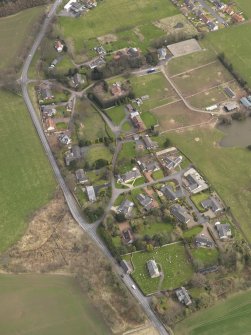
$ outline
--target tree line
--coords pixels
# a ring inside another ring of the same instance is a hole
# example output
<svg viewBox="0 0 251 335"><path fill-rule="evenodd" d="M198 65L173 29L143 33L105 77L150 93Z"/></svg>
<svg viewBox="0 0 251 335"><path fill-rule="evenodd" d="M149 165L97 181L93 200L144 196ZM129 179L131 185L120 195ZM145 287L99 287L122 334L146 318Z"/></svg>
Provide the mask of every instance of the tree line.
<svg viewBox="0 0 251 335"><path fill-rule="evenodd" d="M49 3L49 0L4 0L0 0L0 17L3 17L14 14L22 10L42 5Z"/></svg>

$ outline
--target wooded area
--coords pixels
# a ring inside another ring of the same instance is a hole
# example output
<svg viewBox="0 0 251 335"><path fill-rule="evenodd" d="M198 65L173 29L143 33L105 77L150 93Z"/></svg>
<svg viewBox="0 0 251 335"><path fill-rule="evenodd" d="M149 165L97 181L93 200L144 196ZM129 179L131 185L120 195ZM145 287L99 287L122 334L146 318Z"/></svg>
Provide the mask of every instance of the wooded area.
<svg viewBox="0 0 251 335"><path fill-rule="evenodd" d="M49 0L0 0L0 17L3 17L14 14L24 9L25 9L46 4L49 3Z"/></svg>

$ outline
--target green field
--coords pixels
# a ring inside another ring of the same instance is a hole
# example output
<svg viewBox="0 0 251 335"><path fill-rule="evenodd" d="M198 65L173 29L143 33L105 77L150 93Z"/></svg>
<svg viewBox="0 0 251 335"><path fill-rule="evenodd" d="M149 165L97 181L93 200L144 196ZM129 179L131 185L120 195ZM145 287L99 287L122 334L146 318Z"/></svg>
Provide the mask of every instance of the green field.
<svg viewBox="0 0 251 335"><path fill-rule="evenodd" d="M235 334L250 335L251 321L250 317L251 313L251 291L247 291L235 295L225 300L210 308L208 308L199 312L179 323L174 330L176 335L214 335L218 334L225 335L237 335Z"/></svg>
<svg viewBox="0 0 251 335"><path fill-rule="evenodd" d="M190 250L194 261L197 261L200 268L204 268L205 267L214 265L218 263L218 258L219 254L217 250L218 249L208 248L198 248Z"/></svg>
<svg viewBox="0 0 251 335"><path fill-rule="evenodd" d="M196 194L192 196L191 195L191 199L197 208L200 212L204 212L206 210L202 207L201 202L207 200L209 198L210 194L210 193L206 191L204 192L203 192Z"/></svg>
<svg viewBox="0 0 251 335"><path fill-rule="evenodd" d="M251 86L251 61L250 57L251 49L251 42L249 36L251 26L250 22L245 24L232 26L226 29L221 30L212 34L208 34L206 38L206 44L218 53L224 53L226 58L229 63L231 63L235 71L240 74L241 77L247 81L250 88ZM251 2L247 5L251 8Z"/></svg>
<svg viewBox="0 0 251 335"><path fill-rule="evenodd" d="M107 1L100 1L95 9L77 19L62 17L58 17L57 31L61 32L65 38L72 41L76 52L79 53L85 49L89 49L100 43L95 38L113 33L117 39L116 46L117 49L131 46L135 43L144 45L147 44L149 38L163 35L164 34L150 23L156 20L177 14L179 10L168 0L155 0L154 3L150 0L128 0L124 1L112 0ZM139 32L144 36L144 39L140 38L138 33L134 31L135 26L141 28L142 25L143 29ZM107 47L113 49L113 44ZM132 45L127 45L129 40Z"/></svg>
<svg viewBox="0 0 251 335"><path fill-rule="evenodd" d="M103 144L95 144L88 147L87 155L86 153L85 158L91 166L93 164L99 159L103 159L108 161L108 163L110 163L112 159L112 155L108 147Z"/></svg>
<svg viewBox="0 0 251 335"><path fill-rule="evenodd" d="M86 334L101 335L107 335L111 333L104 323L100 316L83 294L72 277L68 277L56 275L30 275L0 275L0 295L1 299L0 316L0 333L6 335L22 334L37 335L64 335L68 334L81 335Z"/></svg>
<svg viewBox="0 0 251 335"><path fill-rule="evenodd" d="M0 153L1 165L1 186L0 209L0 251L4 250L17 240L26 229L29 218L37 209L46 204L53 195L56 185L51 168L44 152L26 109L21 98L10 93L0 91L1 111L0 109L1 135L1 149Z"/></svg>
<svg viewBox="0 0 251 335"><path fill-rule="evenodd" d="M194 237L200 233L202 231L203 227L200 225L196 226L195 226L187 230L183 233L183 237L185 238L189 238Z"/></svg>
<svg viewBox="0 0 251 335"><path fill-rule="evenodd" d="M149 95L149 99L144 101L142 106L137 107L141 112L145 112L159 106L164 105L168 103L177 99L176 93L175 92L162 74L163 73L155 73L151 74L137 77L130 77L130 81L132 84L135 95L138 98L145 95ZM155 123L157 121L155 117L154 119ZM146 117L149 118L149 116Z"/></svg>
<svg viewBox="0 0 251 335"><path fill-rule="evenodd" d="M250 171L251 161L251 156L248 150L241 148L224 148L217 145L221 139L223 135L220 131L214 130L205 130L200 130L190 131L178 134L169 133L169 137L173 144L182 150L192 161L206 176L209 181L223 200L231 209L233 214L240 224L247 238L251 241L251 227L249 218L251 217L251 191L250 187L251 181L251 175ZM195 141L196 136L200 141Z"/></svg>
<svg viewBox="0 0 251 335"><path fill-rule="evenodd" d="M156 234L167 233L171 233L173 230L173 226L170 224L165 223L161 222L155 222L157 223L152 223L146 226L144 226L144 230L142 231L141 235L148 235L152 237L153 236Z"/></svg>
<svg viewBox="0 0 251 335"><path fill-rule="evenodd" d="M33 34L32 27L36 21L44 11L44 7L42 6L40 7L36 7L22 11L14 15L6 17L0 19L0 46L1 44L0 53L0 69L4 69L9 66L13 67L13 63L16 62L16 58L19 54L20 50L25 43L27 42L27 38L32 38Z"/></svg>
<svg viewBox="0 0 251 335"><path fill-rule="evenodd" d="M155 292L160 289L162 290L173 289L178 287L184 284L191 278L193 271L191 266L186 256L184 247L181 243L177 243L158 248L151 252L137 252L132 254L131 260L133 264L134 271L132 274L133 279L135 280L144 294L149 294ZM164 274L164 278L162 283L160 285L161 277L155 278L150 278L146 265L146 262L151 259L153 259L161 266L161 270ZM127 259L130 259L130 256L127 256Z"/></svg>

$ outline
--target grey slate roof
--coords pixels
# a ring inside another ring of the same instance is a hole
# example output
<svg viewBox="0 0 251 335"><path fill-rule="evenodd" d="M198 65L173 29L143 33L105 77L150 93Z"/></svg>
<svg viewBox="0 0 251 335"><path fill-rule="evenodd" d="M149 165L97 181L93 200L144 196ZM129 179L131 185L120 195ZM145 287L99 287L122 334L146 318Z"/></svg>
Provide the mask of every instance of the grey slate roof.
<svg viewBox="0 0 251 335"><path fill-rule="evenodd" d="M177 297L179 301L187 306L191 305L192 303L192 302L189 295L187 291L184 287L182 287L178 289L175 292Z"/></svg>
<svg viewBox="0 0 251 335"><path fill-rule="evenodd" d="M180 222L184 223L188 223L190 221L190 217L187 212L186 209L181 206L177 204L171 207L171 211L172 215L176 217Z"/></svg>
<svg viewBox="0 0 251 335"><path fill-rule="evenodd" d="M222 207L218 201L215 197L211 197L201 202L202 207L205 209L210 209L215 213L220 211L221 209L222 211Z"/></svg>
<svg viewBox="0 0 251 335"><path fill-rule="evenodd" d="M130 212L131 213L133 206L134 208L134 203L128 200L124 200L126 201L123 201L117 209L117 212L123 214L124 214L125 217L129 216Z"/></svg>
<svg viewBox="0 0 251 335"><path fill-rule="evenodd" d="M152 198L147 195L141 193L139 194L138 194L136 198L145 209L149 209L150 206L153 200Z"/></svg>
<svg viewBox="0 0 251 335"><path fill-rule="evenodd" d="M177 197L175 193L170 186L166 185L161 188L161 192L168 198L171 200L177 200L178 197Z"/></svg>
<svg viewBox="0 0 251 335"><path fill-rule="evenodd" d="M147 263L147 267L151 278L155 278L160 276L160 275L157 264L156 264L155 260L149 260Z"/></svg>

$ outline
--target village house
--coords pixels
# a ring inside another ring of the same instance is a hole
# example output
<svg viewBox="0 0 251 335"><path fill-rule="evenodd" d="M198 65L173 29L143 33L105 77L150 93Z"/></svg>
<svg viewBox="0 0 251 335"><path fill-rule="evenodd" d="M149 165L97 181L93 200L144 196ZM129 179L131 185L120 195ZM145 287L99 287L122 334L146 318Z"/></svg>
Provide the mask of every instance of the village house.
<svg viewBox="0 0 251 335"><path fill-rule="evenodd" d="M182 287L176 290L175 291L177 297L180 303L182 303L187 306L191 305L192 303L192 302L189 295L187 291L184 287Z"/></svg>
<svg viewBox="0 0 251 335"><path fill-rule="evenodd" d="M156 155L161 163L162 166L169 172L173 170L180 165L183 159L184 158L180 155L179 154L178 150L174 147L170 147L161 151L156 152Z"/></svg>
<svg viewBox="0 0 251 335"><path fill-rule="evenodd" d="M81 153L80 147L78 145L74 145L65 155L65 160L66 166L69 166L71 162L81 159L82 156Z"/></svg>
<svg viewBox="0 0 251 335"><path fill-rule="evenodd" d="M176 194L173 190L171 186L167 185L163 185L165 186L162 186L160 190L165 196L167 198L172 201L176 201L178 198Z"/></svg>
<svg viewBox="0 0 251 335"><path fill-rule="evenodd" d="M203 236L199 236L195 238L195 242L194 240L196 246L199 247L203 247L212 248L213 246L213 242L207 238Z"/></svg>
<svg viewBox="0 0 251 335"><path fill-rule="evenodd" d="M142 171L143 172L147 172L151 173L160 170L160 166L159 166L158 162L155 161L153 157L146 156L146 157L139 158L137 161L137 163Z"/></svg>
<svg viewBox="0 0 251 335"><path fill-rule="evenodd" d="M196 194L209 188L207 184L201 176L194 168L190 168L189 170L184 173L184 183L185 185L192 194Z"/></svg>
<svg viewBox="0 0 251 335"><path fill-rule="evenodd" d="M155 261L156 260L151 260L147 261L147 266L149 274L151 278L155 278L160 276L160 271L159 273L158 267Z"/></svg>
<svg viewBox="0 0 251 335"><path fill-rule="evenodd" d="M68 145L72 142L71 141L70 137L66 134L60 134L58 137L59 142L64 145Z"/></svg>
<svg viewBox="0 0 251 335"><path fill-rule="evenodd" d="M190 216L187 212L186 209L178 204L175 204L175 205L171 207L171 214L182 223L185 224L187 224L190 220Z"/></svg>
<svg viewBox="0 0 251 335"><path fill-rule="evenodd" d="M96 197L94 187L92 186L86 186L86 190L88 198L90 202L94 202L96 201Z"/></svg>
<svg viewBox="0 0 251 335"><path fill-rule="evenodd" d="M127 229L122 232L122 238L124 243L127 244L131 244L134 240L132 232L133 231L129 228Z"/></svg>
<svg viewBox="0 0 251 335"><path fill-rule="evenodd" d="M152 141L152 139L148 136L150 135L144 135L142 138L145 144L147 149L149 150L153 150L157 148L158 148L158 144L157 143Z"/></svg>
<svg viewBox="0 0 251 335"><path fill-rule="evenodd" d="M119 214L123 214L125 218L129 217L133 209L134 205L134 203L128 200L125 200L117 207L116 212Z"/></svg>
<svg viewBox="0 0 251 335"><path fill-rule="evenodd" d="M118 182L129 183L141 177L141 174L139 170L136 167L131 170L132 171L127 172L120 177L119 175L117 182L118 180Z"/></svg>
<svg viewBox="0 0 251 335"><path fill-rule="evenodd" d="M55 46L56 51L60 53L63 51L64 46L60 40L56 40L55 43L54 48Z"/></svg>
<svg viewBox="0 0 251 335"><path fill-rule="evenodd" d="M202 207L205 209L211 209L214 213L218 213L222 211L223 209L218 200L218 199L215 198L217 197L212 196L207 199L201 202Z"/></svg>
<svg viewBox="0 0 251 335"><path fill-rule="evenodd" d="M50 117L46 119L45 122L45 127L47 132L54 132L55 130L55 126L56 128L54 120Z"/></svg>
<svg viewBox="0 0 251 335"><path fill-rule="evenodd" d="M151 209L152 207L152 205L153 199L147 195L146 195L142 193L141 193L136 196L138 197L136 197L139 202L144 208L147 211Z"/></svg>
<svg viewBox="0 0 251 335"><path fill-rule="evenodd" d="M122 260L120 264L122 268L126 274L130 274L132 273L132 269L126 260Z"/></svg>
<svg viewBox="0 0 251 335"><path fill-rule="evenodd" d="M220 222L216 222L215 225L215 227L218 233L220 239L223 240L229 239L232 236L231 227L229 224L221 224Z"/></svg>
<svg viewBox="0 0 251 335"><path fill-rule="evenodd" d="M84 185L82 184L86 184L88 181L88 179L86 175L85 174L83 169L79 169L75 171L75 175L78 183Z"/></svg>

